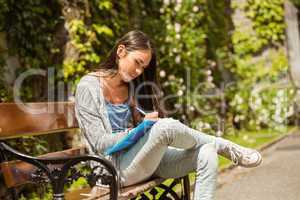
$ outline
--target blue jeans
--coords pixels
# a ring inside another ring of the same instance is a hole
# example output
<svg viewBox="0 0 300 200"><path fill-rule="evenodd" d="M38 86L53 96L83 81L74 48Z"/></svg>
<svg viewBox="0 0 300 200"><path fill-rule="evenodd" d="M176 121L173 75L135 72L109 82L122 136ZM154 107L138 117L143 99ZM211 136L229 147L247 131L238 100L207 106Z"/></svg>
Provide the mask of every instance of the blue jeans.
<svg viewBox="0 0 300 200"><path fill-rule="evenodd" d="M128 186L145 180L153 175L164 178L174 178L184 176L191 172L196 172L196 179L194 191L194 200L210 200L214 198L214 193L216 188L216 184L218 164L217 150L220 142L216 137L208 135L187 126L182 123L178 120L171 118L164 118L157 121L152 127L137 143L127 150L122 152L119 157L120 170L121 186Z"/></svg>

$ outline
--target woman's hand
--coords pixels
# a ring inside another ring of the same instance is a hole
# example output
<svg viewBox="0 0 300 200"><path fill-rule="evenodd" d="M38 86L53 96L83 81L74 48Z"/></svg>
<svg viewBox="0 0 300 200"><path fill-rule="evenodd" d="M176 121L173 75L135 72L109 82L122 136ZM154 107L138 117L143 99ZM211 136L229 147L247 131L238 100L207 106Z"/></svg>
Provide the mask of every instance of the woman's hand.
<svg viewBox="0 0 300 200"><path fill-rule="evenodd" d="M127 134L135 127L128 127L125 131Z"/></svg>
<svg viewBox="0 0 300 200"><path fill-rule="evenodd" d="M158 116L158 112L154 111L156 112L147 113L144 117L144 119L156 121L160 119Z"/></svg>

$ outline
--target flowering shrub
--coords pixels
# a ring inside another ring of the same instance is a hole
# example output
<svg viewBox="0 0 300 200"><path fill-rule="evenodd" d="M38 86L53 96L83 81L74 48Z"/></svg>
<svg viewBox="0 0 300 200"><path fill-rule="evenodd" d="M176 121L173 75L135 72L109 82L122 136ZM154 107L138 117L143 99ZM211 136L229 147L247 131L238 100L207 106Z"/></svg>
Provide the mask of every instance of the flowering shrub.
<svg viewBox="0 0 300 200"><path fill-rule="evenodd" d="M233 117L233 124L250 129L259 129L263 127L274 129L282 129L284 125L288 124L288 118L294 113L292 112L294 92L287 78L288 63L286 54L282 42L284 38L283 7L283 0L269 1L262 2L258 0L249 0L244 4L234 5L236 10L244 12L244 20L248 20L246 24L241 21L235 20L236 29L232 37L235 53L234 58L236 66L230 69L236 76L238 85L235 88L235 92L229 95L230 100L229 107L230 113Z"/></svg>

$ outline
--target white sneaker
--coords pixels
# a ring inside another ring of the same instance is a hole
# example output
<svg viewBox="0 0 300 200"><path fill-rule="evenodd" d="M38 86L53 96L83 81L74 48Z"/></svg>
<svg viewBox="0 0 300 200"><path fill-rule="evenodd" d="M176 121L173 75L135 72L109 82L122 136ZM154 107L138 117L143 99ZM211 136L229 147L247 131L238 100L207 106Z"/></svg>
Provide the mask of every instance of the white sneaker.
<svg viewBox="0 0 300 200"><path fill-rule="evenodd" d="M262 163L262 157L260 153L257 150L244 147L241 146L230 142L220 154L224 156L232 161L234 165L238 165L249 168L258 166L259 165Z"/></svg>

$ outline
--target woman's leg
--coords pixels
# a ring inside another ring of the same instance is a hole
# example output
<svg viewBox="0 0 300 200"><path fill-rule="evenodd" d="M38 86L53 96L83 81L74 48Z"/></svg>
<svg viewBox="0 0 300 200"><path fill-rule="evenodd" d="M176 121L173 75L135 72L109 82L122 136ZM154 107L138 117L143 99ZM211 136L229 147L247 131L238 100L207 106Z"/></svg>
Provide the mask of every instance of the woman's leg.
<svg viewBox="0 0 300 200"><path fill-rule="evenodd" d="M186 150L169 147L163 157L159 165L153 175L164 178L173 178L182 177L192 172L196 172L196 179L194 189L194 200L206 200L214 198L214 192L216 188L217 173L218 165L218 161L216 149L214 143L209 143L198 147Z"/></svg>
<svg viewBox="0 0 300 200"><path fill-rule="evenodd" d="M236 144L228 140L224 139L220 137L211 136L189 127L179 121L172 118L165 118L158 121L158 122L162 122L158 125L163 129L167 130L165 135L167 140L173 140L178 141L173 144L168 146L172 146L187 149L184 147L180 147L181 139L179 138L194 138L196 145L200 146L206 143L215 142L216 144L217 153L222 156L228 159L232 160L235 165L239 165L245 167L256 167L262 162L262 158L259 152L253 149L246 148Z"/></svg>
<svg viewBox="0 0 300 200"><path fill-rule="evenodd" d="M232 146L229 141L202 133L183 124L178 120L171 118L164 118L157 121L146 135L140 139L135 145L125 152L120 155L121 182L124 186L133 184L144 180L150 177L154 172L158 166L169 146L184 149L199 148L203 145L209 143L215 143L217 152L222 151L228 146ZM232 152L230 151L229 156L232 156Z"/></svg>
<svg viewBox="0 0 300 200"><path fill-rule="evenodd" d="M171 118L164 118L157 121L147 133L134 145L128 150L120 155L121 181L124 185L130 185L141 181L147 178L152 175L155 170L158 166L164 154L169 146L185 149L190 149L190 148L208 143L214 142L214 137L202 133L202 137L195 137L196 131L197 130L191 129L183 124L178 120ZM191 133L191 131L195 131L195 133Z"/></svg>

